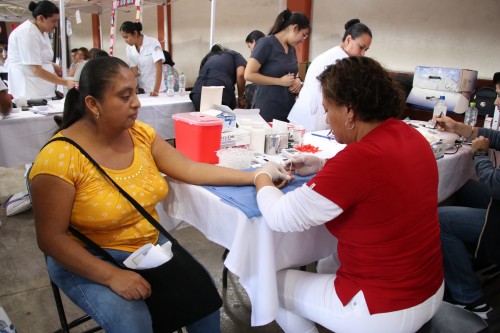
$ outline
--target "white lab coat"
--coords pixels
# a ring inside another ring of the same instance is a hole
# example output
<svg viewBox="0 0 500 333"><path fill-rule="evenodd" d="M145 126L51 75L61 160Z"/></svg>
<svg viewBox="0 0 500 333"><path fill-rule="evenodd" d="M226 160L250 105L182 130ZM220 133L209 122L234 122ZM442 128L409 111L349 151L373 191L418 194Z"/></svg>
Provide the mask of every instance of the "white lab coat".
<svg viewBox="0 0 500 333"><path fill-rule="evenodd" d="M28 20L20 25L10 33L9 40L8 56L9 62L8 73L9 87L9 91L15 98L22 97L29 99L51 98L55 96L56 85L37 76L32 72L31 65L40 65L44 69L54 74L54 70L52 62L54 54L52 49L52 45L47 33L41 33L39 29L33 23Z"/></svg>
<svg viewBox="0 0 500 333"><path fill-rule="evenodd" d="M288 116L288 120L292 123L302 125L308 131L314 131L328 129L329 125L326 122L326 115L322 103L322 94L320 82L317 78L325 69L329 65L333 64L338 60L349 56L339 45L326 51L315 58L309 66L303 86L297 99L293 107Z"/></svg>
<svg viewBox="0 0 500 333"><path fill-rule="evenodd" d="M144 89L146 93L151 93L154 89L156 75L155 62L159 60L165 60L161 46L158 40L144 35L143 44L138 52L135 45L128 45L126 49L129 65L131 67L138 67L139 72L138 81L139 87ZM159 92L165 92L166 90L163 76L160 81L161 82Z"/></svg>

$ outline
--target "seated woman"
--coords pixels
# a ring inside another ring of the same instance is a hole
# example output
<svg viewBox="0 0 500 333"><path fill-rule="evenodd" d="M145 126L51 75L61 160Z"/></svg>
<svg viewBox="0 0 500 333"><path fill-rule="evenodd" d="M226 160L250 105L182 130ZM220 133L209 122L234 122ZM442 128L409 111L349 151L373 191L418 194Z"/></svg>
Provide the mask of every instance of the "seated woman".
<svg viewBox="0 0 500 333"><path fill-rule="evenodd" d="M68 233L68 227L72 226L110 253L118 262L122 262L133 252L148 243L163 244L166 240L117 190L75 147L65 142L55 141L44 147L36 159L30 174L31 188L38 244L47 257L47 266L50 277L69 298L89 315L107 332L152 332L151 316L144 301L153 292L148 282L139 274L113 265L90 252ZM66 97L62 129L54 136L70 138L82 147L127 192L157 219L156 204L167 195L168 185L161 172L181 181L198 184L241 185L252 184L255 176L261 172L269 173L275 181L289 177L282 168L274 164L251 173L194 162L181 154L155 133L151 127L136 120L140 104L136 92L137 83L131 70L126 63L116 57L100 57L88 62L83 69L78 90L74 88L69 91ZM187 326L188 332L220 332L219 311Z"/></svg>
<svg viewBox="0 0 500 333"><path fill-rule="evenodd" d="M322 225L337 238L340 264L335 274L320 274L289 269L278 272L279 309L276 320L285 332L317 332L314 321L337 333L382 332L415 332L435 314L441 302L444 289L437 206L438 171L432 150L424 137L413 128L396 118L400 113L405 99L401 91L383 68L373 59L362 57L349 57L329 66L319 77L323 93L323 104L327 113L327 120L337 141L348 146L326 162L314 156L306 155L293 157L288 163L297 174L306 175L318 172L306 185L284 195L274 187L271 179L261 174L256 177L257 199L260 210L271 229L283 232L295 232Z"/></svg>
<svg viewBox="0 0 500 333"><path fill-rule="evenodd" d="M237 107L241 108L245 108L246 104L244 96L245 81L244 77L244 73L247 62L240 53L224 48L219 44L215 44L207 55L202 60L200 66L199 75L189 96L193 102L196 111L200 111L201 94L203 86L223 86L222 104L234 109ZM238 103L236 103L235 84L237 85L238 93Z"/></svg>
<svg viewBox="0 0 500 333"><path fill-rule="evenodd" d="M438 209L441 231L441 237L446 288L449 292L444 299L451 303L462 306L484 318L491 309L490 305L485 301L477 302L484 297L480 282L474 271L470 256L471 250L476 248L487 216L490 199L500 199L500 186L499 169L495 167L489 158L487 153L489 148L500 149L500 131L475 127L459 122L445 116L436 120L440 129L456 133L472 141L471 145L473 153L474 164L479 181L471 180L460 189L456 194L458 206L443 206ZM495 105L500 108L500 71L493 78L497 94Z"/></svg>
<svg viewBox="0 0 500 333"><path fill-rule="evenodd" d="M169 52L165 50L163 50L163 55L164 53L165 60L162 65L162 70L164 82L166 87L168 88L168 84L167 79L170 74L174 77L174 92L178 92L179 90L179 84L178 82L179 74L175 68L174 66L175 64Z"/></svg>

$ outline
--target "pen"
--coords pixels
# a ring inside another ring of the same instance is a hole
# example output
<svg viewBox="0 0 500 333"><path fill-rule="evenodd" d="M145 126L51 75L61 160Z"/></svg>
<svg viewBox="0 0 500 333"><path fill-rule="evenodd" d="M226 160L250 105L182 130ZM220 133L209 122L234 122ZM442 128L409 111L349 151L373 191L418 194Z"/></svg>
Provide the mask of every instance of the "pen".
<svg viewBox="0 0 500 333"><path fill-rule="evenodd" d="M331 140L336 138L330 136L318 134L316 133L311 133L311 135L319 137L328 139Z"/></svg>
<svg viewBox="0 0 500 333"><path fill-rule="evenodd" d="M433 129L437 129L438 125L438 123L439 122L435 121L435 124ZM439 118L444 117L442 116L444 115L442 111L439 116L436 118Z"/></svg>

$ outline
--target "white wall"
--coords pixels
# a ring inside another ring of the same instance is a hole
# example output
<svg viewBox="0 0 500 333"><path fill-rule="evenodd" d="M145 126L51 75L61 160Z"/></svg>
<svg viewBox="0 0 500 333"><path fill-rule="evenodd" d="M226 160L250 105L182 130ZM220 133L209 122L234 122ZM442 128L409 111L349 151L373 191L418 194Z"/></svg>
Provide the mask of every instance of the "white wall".
<svg viewBox="0 0 500 333"><path fill-rule="evenodd" d="M491 79L493 73L500 70L498 32L498 16L500 12L500 0L488 0L473 1L465 0L351 0L347 2L339 0L313 0L313 27L310 44L310 60L331 47L339 44L344 31L343 25L349 19L357 17L370 27L374 35L373 43L367 55L373 57L392 70L412 72L417 65L465 68L478 70L480 78ZM200 61L209 50L211 0L177 0L172 3L171 23L172 31L172 54L178 70L186 73L188 86L193 85L197 75ZM250 31L258 29L267 34L279 11L279 0L217 0L217 8L214 40L248 57L249 53L244 40ZM82 15L83 23L78 27L73 19L73 35L70 40L69 48L83 46L92 47L90 24L90 15ZM157 38L156 23L156 6L144 8L143 18L144 34ZM103 33L103 49L109 51L110 12L106 11L101 17ZM124 20L135 20L135 7L129 7L118 11L117 30ZM125 43L118 34L115 40L115 56L125 58Z"/></svg>

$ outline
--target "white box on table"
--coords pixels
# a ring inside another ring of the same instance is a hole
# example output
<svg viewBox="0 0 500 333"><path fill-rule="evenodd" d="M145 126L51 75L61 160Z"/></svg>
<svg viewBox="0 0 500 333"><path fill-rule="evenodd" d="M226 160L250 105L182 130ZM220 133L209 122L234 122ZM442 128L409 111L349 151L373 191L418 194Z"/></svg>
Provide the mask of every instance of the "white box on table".
<svg viewBox="0 0 500 333"><path fill-rule="evenodd" d="M414 73L413 82L413 87L416 87L425 89L463 93L472 93L475 88L478 72L474 70L453 68L434 67L422 66L417 66Z"/></svg>

